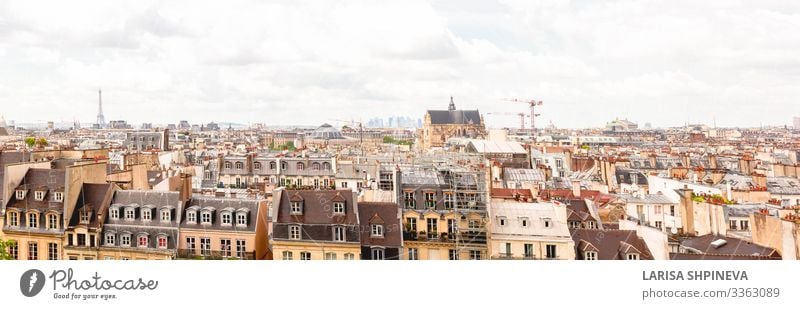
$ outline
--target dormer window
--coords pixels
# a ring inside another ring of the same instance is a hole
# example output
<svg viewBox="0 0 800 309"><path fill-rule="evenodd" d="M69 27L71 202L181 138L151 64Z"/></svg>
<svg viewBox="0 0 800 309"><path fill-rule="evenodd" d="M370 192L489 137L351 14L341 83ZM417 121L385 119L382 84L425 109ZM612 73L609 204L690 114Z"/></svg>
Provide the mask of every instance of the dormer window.
<svg viewBox="0 0 800 309"><path fill-rule="evenodd" d="M86 211L82 211L80 214L80 224L89 224L91 213L92 212Z"/></svg>
<svg viewBox="0 0 800 309"><path fill-rule="evenodd" d="M380 238L384 237L384 226L382 225L376 224L372 224L371 227L371 236L374 237L378 237Z"/></svg>
<svg viewBox="0 0 800 309"><path fill-rule="evenodd" d="M281 162L281 170L286 170L288 166L287 162Z"/></svg>
<svg viewBox="0 0 800 309"><path fill-rule="evenodd" d="M105 245L108 246L113 246L115 245L116 235L112 233L106 233L105 236Z"/></svg>
<svg viewBox="0 0 800 309"><path fill-rule="evenodd" d="M584 254L584 259L587 260L597 260L597 252L595 251L586 251Z"/></svg>
<svg viewBox="0 0 800 309"><path fill-rule="evenodd" d="M304 170L305 164L301 162L297 162L296 167L298 171L300 171Z"/></svg>
<svg viewBox="0 0 800 309"><path fill-rule="evenodd" d="M16 190L16 199L18 200L22 200L24 199L27 192L27 190Z"/></svg>
<svg viewBox="0 0 800 309"><path fill-rule="evenodd" d="M254 165L254 169L256 170L260 170L262 165L260 162L255 162Z"/></svg>
<svg viewBox="0 0 800 309"><path fill-rule="evenodd" d="M171 220L171 210L167 209L163 209L160 213L161 222L170 222Z"/></svg>
<svg viewBox="0 0 800 309"><path fill-rule="evenodd" d="M230 226L232 222L232 216L230 212L222 212L221 217L221 224L223 225Z"/></svg>
<svg viewBox="0 0 800 309"><path fill-rule="evenodd" d="M157 239L157 244L159 249L167 249L167 237L163 235L159 235Z"/></svg>
<svg viewBox="0 0 800 309"><path fill-rule="evenodd" d="M201 213L201 223L204 224L210 224L212 223L211 216L211 212L209 211L204 211L202 212Z"/></svg>
<svg viewBox="0 0 800 309"><path fill-rule="evenodd" d="M137 241L138 247L145 248L149 246L149 239L147 234L140 234L139 236L138 234Z"/></svg>
<svg viewBox="0 0 800 309"><path fill-rule="evenodd" d="M187 214L187 223L197 224L197 212L195 211L188 211Z"/></svg>
<svg viewBox="0 0 800 309"><path fill-rule="evenodd" d="M291 206L290 213L293 215L302 215L303 211L303 202L299 201L295 202L291 202Z"/></svg>
<svg viewBox="0 0 800 309"><path fill-rule="evenodd" d="M232 163L228 161L227 160L224 164L224 168L227 169L231 169L232 167Z"/></svg>
<svg viewBox="0 0 800 309"><path fill-rule="evenodd" d="M236 169L241 170L239 169L243 169L243 163L241 162L236 162L235 165Z"/></svg>
<svg viewBox="0 0 800 309"><path fill-rule="evenodd" d="M121 246L127 246L127 247L131 246L131 235L129 234L122 234L120 240L121 240L120 243Z"/></svg>
<svg viewBox="0 0 800 309"><path fill-rule="evenodd" d="M119 219L119 208L113 207L115 208L110 208L109 213L110 218L115 220Z"/></svg>
<svg viewBox="0 0 800 309"><path fill-rule="evenodd" d="M135 218L135 209L133 208L126 208L125 211L125 220L134 220Z"/></svg>
<svg viewBox="0 0 800 309"><path fill-rule="evenodd" d="M54 195L54 200L57 202L63 202L63 198L64 194L63 192L55 192Z"/></svg>
<svg viewBox="0 0 800 309"><path fill-rule="evenodd" d="M237 220L237 226L247 226L247 214L248 213L240 212L236 214Z"/></svg>
<svg viewBox="0 0 800 309"><path fill-rule="evenodd" d="M151 221L152 219L152 213L151 209L142 209L141 212L141 216L143 221Z"/></svg>
<svg viewBox="0 0 800 309"><path fill-rule="evenodd" d="M336 214L345 214L345 203L341 202L334 202L333 205L333 213Z"/></svg>
<svg viewBox="0 0 800 309"><path fill-rule="evenodd" d="M300 226L294 225L293 226L289 226L289 238L292 239L301 239L301 233Z"/></svg>
<svg viewBox="0 0 800 309"><path fill-rule="evenodd" d="M543 218L543 224L545 228L551 228L552 226L552 220L549 218Z"/></svg>
<svg viewBox="0 0 800 309"><path fill-rule="evenodd" d="M50 214L48 215L47 216L47 224L48 224L47 228L50 229L58 229L58 215L54 214Z"/></svg>
<svg viewBox="0 0 800 309"><path fill-rule="evenodd" d="M43 201L46 191L35 191L35 200L39 201Z"/></svg>
<svg viewBox="0 0 800 309"><path fill-rule="evenodd" d="M11 211L9 212L8 221L8 225L12 227L18 227L19 225L19 213L15 211Z"/></svg>
<svg viewBox="0 0 800 309"><path fill-rule="evenodd" d="M34 212L30 212L29 214L28 212L28 221L27 221L29 229L30 228L38 228L38 213Z"/></svg>
<svg viewBox="0 0 800 309"><path fill-rule="evenodd" d="M270 162L269 165L270 170L275 170L276 168L276 163L274 162Z"/></svg>
<svg viewBox="0 0 800 309"><path fill-rule="evenodd" d="M507 218L502 216L497 218L499 219L498 220L499 226L506 226L507 224Z"/></svg>
<svg viewBox="0 0 800 309"><path fill-rule="evenodd" d="M639 260L639 254L637 253L629 253L627 254L626 255L626 259L629 260Z"/></svg>

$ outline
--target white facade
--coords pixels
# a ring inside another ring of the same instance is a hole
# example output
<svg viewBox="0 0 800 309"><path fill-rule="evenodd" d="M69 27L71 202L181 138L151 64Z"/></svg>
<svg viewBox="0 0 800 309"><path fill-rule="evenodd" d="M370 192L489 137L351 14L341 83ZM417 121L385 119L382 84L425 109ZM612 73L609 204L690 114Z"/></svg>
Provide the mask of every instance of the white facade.
<svg viewBox="0 0 800 309"><path fill-rule="evenodd" d="M506 259L552 259L571 260L575 258L575 247L569 231L566 219L566 206L549 203L528 203L505 200L492 200L489 213L490 225L489 249L491 258Z"/></svg>

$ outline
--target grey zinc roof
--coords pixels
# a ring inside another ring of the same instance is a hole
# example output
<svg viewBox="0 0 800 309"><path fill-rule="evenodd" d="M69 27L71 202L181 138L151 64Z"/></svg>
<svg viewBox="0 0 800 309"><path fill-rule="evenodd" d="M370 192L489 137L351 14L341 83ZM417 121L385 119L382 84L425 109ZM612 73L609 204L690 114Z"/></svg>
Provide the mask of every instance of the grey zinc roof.
<svg viewBox="0 0 800 309"><path fill-rule="evenodd" d="M258 215L258 208L262 200L248 199L240 199L224 198L204 196L193 196L188 203L185 211L198 211L197 216L199 222L195 224L186 222L187 215L182 215L181 224L181 228L233 231L242 231L253 232L255 231ZM199 223L200 213L200 209L213 209L211 225L203 225ZM221 223L220 215L222 210L232 210L232 224L224 226ZM236 213L243 210L247 212L247 217L248 221L246 226L238 226L236 223Z"/></svg>
<svg viewBox="0 0 800 309"><path fill-rule="evenodd" d="M447 110L428 110L427 112L430 117L432 124L481 124L481 119L480 114L478 110L457 110L453 111Z"/></svg>
<svg viewBox="0 0 800 309"><path fill-rule="evenodd" d="M777 216L780 207L759 203L752 203L748 204L739 204L727 205L725 206L726 212L728 216L737 217L746 217L754 213L758 213L762 209L768 209L770 215Z"/></svg>
<svg viewBox="0 0 800 309"><path fill-rule="evenodd" d="M654 204L676 204L679 202L672 200L668 197L662 194L645 194L641 196L636 196L628 194L619 194L618 197L625 200L629 203Z"/></svg>
<svg viewBox="0 0 800 309"><path fill-rule="evenodd" d="M800 180L790 177L767 177L767 187L769 192L775 194L790 194L788 195L800 194Z"/></svg>
<svg viewBox="0 0 800 309"><path fill-rule="evenodd" d="M437 173L433 171L417 170L403 170L402 173L402 179L401 177L402 184L421 185L439 185L444 183L443 177Z"/></svg>
<svg viewBox="0 0 800 309"><path fill-rule="evenodd" d="M533 182L544 181L545 177L542 171L538 169L532 169L510 168L504 168L504 181L511 181L515 182L520 181L526 181Z"/></svg>

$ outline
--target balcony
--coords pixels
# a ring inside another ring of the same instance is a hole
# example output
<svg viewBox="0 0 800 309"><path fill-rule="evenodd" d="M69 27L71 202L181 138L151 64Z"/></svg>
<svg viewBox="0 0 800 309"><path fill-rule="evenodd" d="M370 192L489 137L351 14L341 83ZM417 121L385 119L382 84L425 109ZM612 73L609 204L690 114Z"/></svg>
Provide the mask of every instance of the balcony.
<svg viewBox="0 0 800 309"><path fill-rule="evenodd" d="M229 252L217 251L206 251L205 254L199 254L200 250L180 249L178 251L178 259L184 259L207 260L255 260L255 251L247 251L243 252L241 258L236 256L236 252L237 251L233 250Z"/></svg>

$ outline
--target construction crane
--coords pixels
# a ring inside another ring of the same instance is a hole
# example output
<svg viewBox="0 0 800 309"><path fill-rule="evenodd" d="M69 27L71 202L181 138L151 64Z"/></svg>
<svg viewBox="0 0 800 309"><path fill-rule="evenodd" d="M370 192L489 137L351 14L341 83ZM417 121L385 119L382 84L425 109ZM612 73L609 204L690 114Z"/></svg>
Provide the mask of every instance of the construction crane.
<svg viewBox="0 0 800 309"><path fill-rule="evenodd" d="M520 99L510 99L506 98L508 99L502 99L505 101L530 104L529 105L530 109L531 127L531 131L532 135L536 136L535 121L535 117L540 116L540 114L536 114L535 112L535 108L536 106L540 106L544 103L541 100L537 101L538 100Z"/></svg>
<svg viewBox="0 0 800 309"><path fill-rule="evenodd" d="M520 129L523 130L525 129L525 118L528 117L528 118L531 116L524 114L526 113L503 113L491 112L486 114L491 115L495 115L512 116L516 116L520 117Z"/></svg>

